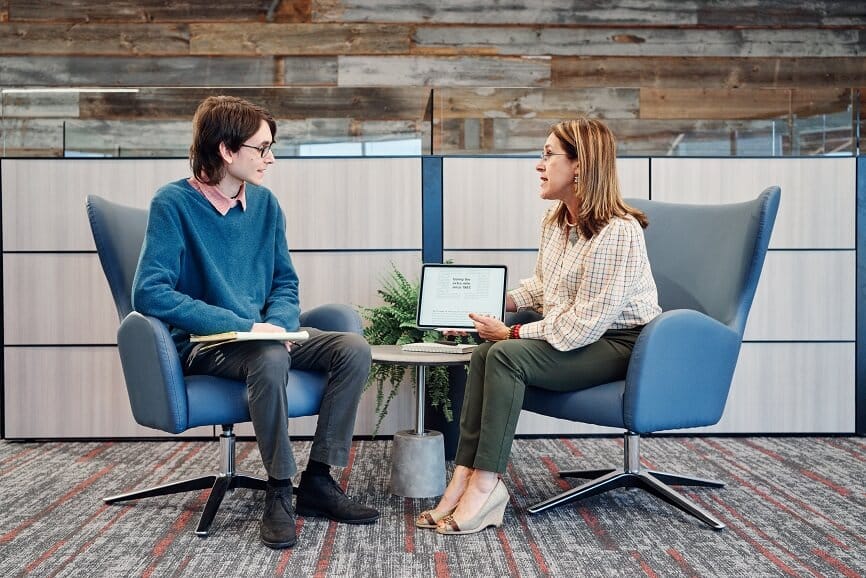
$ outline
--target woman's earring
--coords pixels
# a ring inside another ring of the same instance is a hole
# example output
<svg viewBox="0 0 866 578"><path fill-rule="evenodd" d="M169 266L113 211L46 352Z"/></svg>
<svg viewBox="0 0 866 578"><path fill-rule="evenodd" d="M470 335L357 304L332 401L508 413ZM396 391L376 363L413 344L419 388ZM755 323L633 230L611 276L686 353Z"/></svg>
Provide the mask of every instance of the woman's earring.
<svg viewBox="0 0 866 578"><path fill-rule="evenodd" d="M575 184L578 183L578 177L579 176L575 175L573 181Z"/></svg>

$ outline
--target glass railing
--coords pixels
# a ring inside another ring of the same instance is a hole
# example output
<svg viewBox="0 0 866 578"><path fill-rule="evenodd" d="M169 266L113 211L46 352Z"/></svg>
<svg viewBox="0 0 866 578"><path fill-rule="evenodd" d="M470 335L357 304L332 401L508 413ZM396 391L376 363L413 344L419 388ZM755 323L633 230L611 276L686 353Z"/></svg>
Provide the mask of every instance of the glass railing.
<svg viewBox="0 0 866 578"><path fill-rule="evenodd" d="M554 122L581 114L604 119L617 136L620 156L766 156L857 155L864 115L859 90L799 91L795 89L729 90L721 97L692 89L647 90L636 88L584 88L580 89L372 87L149 88L65 89L3 88L0 93L0 155L7 157L54 156L155 157L186 157L189 145L192 115L199 101L209 94L229 94L246 98L269 109L278 120L277 156L519 155L536 153Z"/></svg>

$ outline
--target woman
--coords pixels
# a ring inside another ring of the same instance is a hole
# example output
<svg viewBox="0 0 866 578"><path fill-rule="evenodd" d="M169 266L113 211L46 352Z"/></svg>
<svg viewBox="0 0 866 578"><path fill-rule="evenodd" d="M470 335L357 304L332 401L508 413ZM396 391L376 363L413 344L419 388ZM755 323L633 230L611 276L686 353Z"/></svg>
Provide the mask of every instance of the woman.
<svg viewBox="0 0 866 578"><path fill-rule="evenodd" d="M615 140L609 129L598 120L580 119L560 123L552 127L536 170L540 173L540 198L557 202L543 218L540 248L534 276L507 295L507 311L535 310L544 316L538 321L508 326L498 319L470 314L480 337L488 341L476 349L471 360L460 424L461 429L453 477L435 509L423 512L416 521L417 527L434 528L441 534L466 534L501 525L509 496L499 475L505 471L527 384L555 391L574 391L624 378L633 346L643 326L661 312L647 254L642 230L648 223L644 214L623 202L618 183Z"/></svg>

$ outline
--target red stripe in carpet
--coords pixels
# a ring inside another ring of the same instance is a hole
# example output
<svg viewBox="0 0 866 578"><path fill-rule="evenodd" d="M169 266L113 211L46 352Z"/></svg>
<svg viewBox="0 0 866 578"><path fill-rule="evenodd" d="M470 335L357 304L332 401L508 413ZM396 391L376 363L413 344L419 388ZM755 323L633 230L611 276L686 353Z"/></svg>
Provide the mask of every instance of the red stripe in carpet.
<svg viewBox="0 0 866 578"><path fill-rule="evenodd" d="M520 576L518 566L514 557L514 552L502 527L500 527L495 529L497 537L501 545L506 564L509 570L509 574L512 576Z"/></svg>
<svg viewBox="0 0 866 578"><path fill-rule="evenodd" d="M404 551L408 553L415 553L415 546L414 542L416 526L415 525L415 521L414 500L408 498L404 498L404 506L403 513L405 529Z"/></svg>
<svg viewBox="0 0 866 578"><path fill-rule="evenodd" d="M102 443L92 450L83 455L76 460L76 463L83 463L88 461L110 448L114 444L111 442L105 442L107 443Z"/></svg>
<svg viewBox="0 0 866 578"><path fill-rule="evenodd" d="M645 575L651 578L658 578L658 576L652 569L648 562L642 558L640 552L636 551L631 551L631 557L637 561L641 569Z"/></svg>
<svg viewBox="0 0 866 578"><path fill-rule="evenodd" d="M506 472L513 485L518 493L523 496L527 496L527 491L525 486L523 482L510 462L507 465Z"/></svg>
<svg viewBox="0 0 866 578"><path fill-rule="evenodd" d="M685 575L689 578L699 578L699 574L687 561L682 553L673 548L667 549L667 554L675 561Z"/></svg>
<svg viewBox="0 0 866 578"><path fill-rule="evenodd" d="M828 438L826 439L822 439L823 443L832 447L838 449L847 453L859 461L866 461L866 455L850 448L840 443L833 439Z"/></svg>
<svg viewBox="0 0 866 578"><path fill-rule="evenodd" d="M131 510L131 507L127 506L110 519L96 534L95 536L83 544L73 553L68 556L67 557L52 574L52 576L57 574L84 552L93 544L96 542L96 539L106 533L108 529L112 527L116 522ZM103 509L107 509L109 505L105 505Z"/></svg>
<svg viewBox="0 0 866 578"><path fill-rule="evenodd" d="M583 453L579 450L572 440L566 439L560 439L560 442L577 458L581 458L585 457Z"/></svg>
<svg viewBox="0 0 866 578"><path fill-rule="evenodd" d="M817 555L839 572L848 578L860 578L860 574L851 569L839 560L823 550L816 548L812 549L813 554Z"/></svg>
<svg viewBox="0 0 866 578"><path fill-rule="evenodd" d="M325 578L328 570L330 559L332 555L337 527L337 523L332 520L329 524L325 539L322 547L320 553L316 568L315 578ZM348 464L343 470L339 482L345 492L348 482L354 462L357 448L357 442L353 442L349 453Z"/></svg>
<svg viewBox="0 0 866 578"><path fill-rule="evenodd" d="M856 540L862 543L866 543L864 537L834 520L786 491L781 487L768 481L764 481L771 491L794 504L795 506L820 518L827 522L837 529L846 534L850 534ZM729 469L726 469L727 475L733 478L737 484L748 488L775 506L797 518L801 521L821 531L816 525L793 509L780 502L753 484L738 476ZM726 458L727 463L749 475L752 471L745 467L733 458ZM705 455L696 445L683 441L682 444L700 454ZM716 449L718 444L710 440L701 440L706 444ZM832 540L832 536L826 536ZM716 463L721 466L720 462Z"/></svg>
<svg viewBox="0 0 866 578"><path fill-rule="evenodd" d="M12 541L24 530L28 528L40 519L75 496L88 488L97 480L112 470L116 466L112 464L103 468L75 486L66 493L33 516L32 516L7 533L0 537L0 543L4 544Z"/></svg>
<svg viewBox="0 0 866 578"><path fill-rule="evenodd" d="M723 518L719 511L715 510L697 496L693 494L688 496L694 501L712 513L713 513L725 523L730 530L736 533L748 542L757 551L784 572L789 575L794 576L799 576L800 574L762 544L750 536L742 529L733 524L732 520ZM712 497L735 518L754 530L757 528L735 510L720 500L715 496ZM758 529L757 533L761 535L762 541L768 541L778 546L777 542L767 538L767 535ZM785 552L796 559L786 549ZM810 568L806 569L815 574Z"/></svg>
<svg viewBox="0 0 866 578"><path fill-rule="evenodd" d="M447 560L447 553L440 551L436 551L434 554L435 574L436 578L450 578L450 573Z"/></svg>
<svg viewBox="0 0 866 578"><path fill-rule="evenodd" d="M533 557L540 572L544 575L550 575L550 570L534 536L529 528L526 511L515 507L514 512L522 530ZM527 491L518 477L515 470L510 462L507 467L507 472L511 481L520 488L522 495L527 496Z"/></svg>
<svg viewBox="0 0 866 578"><path fill-rule="evenodd" d="M294 550L290 548L282 550L277 565L273 574L277 576L282 576L285 572ZM300 536L305 521L301 518L296 518L296 536Z"/></svg>

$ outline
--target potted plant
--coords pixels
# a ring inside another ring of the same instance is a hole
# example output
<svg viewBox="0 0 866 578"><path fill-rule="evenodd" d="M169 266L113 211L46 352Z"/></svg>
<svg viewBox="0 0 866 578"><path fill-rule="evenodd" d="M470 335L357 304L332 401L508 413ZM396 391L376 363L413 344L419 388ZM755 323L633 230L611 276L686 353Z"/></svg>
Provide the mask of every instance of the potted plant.
<svg viewBox="0 0 866 578"><path fill-rule="evenodd" d="M401 345L406 343L435 341L439 336L438 332L421 330L415 326L419 286L418 282L412 282L392 264L392 271L383 279L381 288L376 291L385 303L375 307L360 307L361 315L367 322L363 335L371 345ZM425 380L427 404L448 423L453 422L452 381L461 381L458 404L462 404L462 387L465 382L465 368L436 366L428 369ZM378 417L374 432L376 434L405 375L406 366L378 364L374 362L368 380L367 387L376 387L376 413ZM417 376L412 371L411 376L412 383L417 387Z"/></svg>

